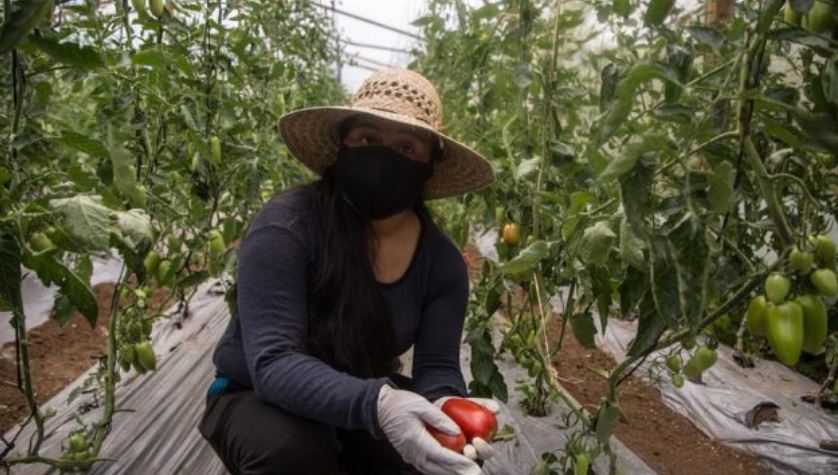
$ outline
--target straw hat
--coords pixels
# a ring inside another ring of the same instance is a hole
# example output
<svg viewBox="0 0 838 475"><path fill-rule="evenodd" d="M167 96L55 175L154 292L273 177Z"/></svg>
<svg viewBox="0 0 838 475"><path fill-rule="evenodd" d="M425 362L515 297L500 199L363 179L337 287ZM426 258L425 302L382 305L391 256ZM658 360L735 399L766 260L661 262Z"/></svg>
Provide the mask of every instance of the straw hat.
<svg viewBox="0 0 838 475"><path fill-rule="evenodd" d="M467 146L443 134L442 105L434 86L420 74L404 69L383 69L373 74L364 81L352 99L348 107L337 106L305 108L285 114L279 119L278 127L283 140L292 154L320 176L335 161L341 141L339 126L344 119L359 114L406 124L430 131L442 140L443 146L442 155L434 162L433 175L426 183L422 199L443 198L486 187L495 180L491 164L481 155Z"/></svg>

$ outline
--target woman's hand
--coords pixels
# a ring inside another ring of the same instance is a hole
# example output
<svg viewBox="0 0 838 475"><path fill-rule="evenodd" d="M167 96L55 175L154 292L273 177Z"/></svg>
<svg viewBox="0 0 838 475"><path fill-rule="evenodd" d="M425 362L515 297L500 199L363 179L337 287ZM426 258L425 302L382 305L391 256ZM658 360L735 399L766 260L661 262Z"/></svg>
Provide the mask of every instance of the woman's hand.
<svg viewBox="0 0 838 475"><path fill-rule="evenodd" d="M474 460L479 459L486 461L494 457L495 453L490 441L485 440L479 437L474 437L470 443L466 445L462 453L467 457ZM499 412L500 406L498 402L492 399L484 398L461 398L467 399L483 407L495 415ZM441 410L446 401L459 397L453 396L445 396L436 400L433 404Z"/></svg>
<svg viewBox="0 0 838 475"><path fill-rule="evenodd" d="M457 435L460 431L459 427L437 407L421 396L410 391L395 389L385 384L380 390L378 398L378 418L379 424L386 437L403 459L424 474L433 475L482 475L480 467L471 459L441 446L425 427L425 423L449 435Z"/></svg>

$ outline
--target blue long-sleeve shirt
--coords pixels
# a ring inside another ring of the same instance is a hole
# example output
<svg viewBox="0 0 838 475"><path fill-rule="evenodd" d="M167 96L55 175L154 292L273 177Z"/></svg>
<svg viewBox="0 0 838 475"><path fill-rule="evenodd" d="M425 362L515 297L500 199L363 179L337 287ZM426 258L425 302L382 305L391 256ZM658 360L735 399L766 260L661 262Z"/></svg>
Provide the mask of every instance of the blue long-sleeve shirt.
<svg viewBox="0 0 838 475"><path fill-rule="evenodd" d="M217 370L239 385L253 389L259 398L292 413L338 427L350 429L365 428L377 439L384 437L377 419L377 401L379 390L388 378L364 379L337 370L306 352L306 296L318 248L312 210L303 190L308 184L282 193L266 204L253 219L240 245L238 265L236 310L212 356ZM469 290L467 268L455 243L438 228L423 222L418 246L406 272L397 282L378 284L391 310L398 354L414 347L412 374L414 391L430 400L447 395L467 396L467 391L459 363L459 352Z"/></svg>

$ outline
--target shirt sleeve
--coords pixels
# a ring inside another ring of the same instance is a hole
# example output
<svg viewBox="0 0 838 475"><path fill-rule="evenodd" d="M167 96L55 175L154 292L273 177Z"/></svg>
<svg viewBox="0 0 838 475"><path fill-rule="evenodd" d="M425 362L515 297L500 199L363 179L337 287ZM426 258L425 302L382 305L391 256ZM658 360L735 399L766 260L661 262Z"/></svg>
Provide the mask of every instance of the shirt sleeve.
<svg viewBox="0 0 838 475"><path fill-rule="evenodd" d="M443 262L438 263L438 267L449 271L443 272L435 272L436 275L449 277L447 281L435 286L436 290L423 307L421 322L414 345L412 376L415 391L432 401L444 396L457 396L466 397L467 392L460 366L460 344L465 319L469 290L469 280L466 266L459 252L446 254Z"/></svg>
<svg viewBox="0 0 838 475"><path fill-rule="evenodd" d="M276 225L267 225L248 233L240 249L237 283L237 316L240 320L245 361L255 393L260 399L292 413L338 427L350 429L366 428L374 438L384 439L377 417L377 400L381 385L388 383L387 378L371 379L359 378L337 370L314 356L307 354L306 335L306 304L307 286L306 250L301 240L288 228Z"/></svg>

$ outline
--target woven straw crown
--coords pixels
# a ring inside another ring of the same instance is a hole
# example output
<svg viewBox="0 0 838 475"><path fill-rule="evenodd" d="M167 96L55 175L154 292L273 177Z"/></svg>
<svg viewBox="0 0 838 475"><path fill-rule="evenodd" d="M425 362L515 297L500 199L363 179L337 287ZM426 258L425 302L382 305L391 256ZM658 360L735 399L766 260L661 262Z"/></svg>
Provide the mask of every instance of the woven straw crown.
<svg viewBox="0 0 838 475"><path fill-rule="evenodd" d="M338 106L306 108L289 113L280 118L278 127L284 141L293 155L316 173L321 174L335 161L341 141L340 126L346 118L358 115L365 115L420 128L431 132L442 140L442 156L433 162L433 174L426 184L423 199L442 198L486 187L494 181L494 174L490 163L482 156L467 146L443 134L443 109L439 96L431 83L419 74L408 70L392 68L379 71L366 79L352 98L349 107Z"/></svg>

